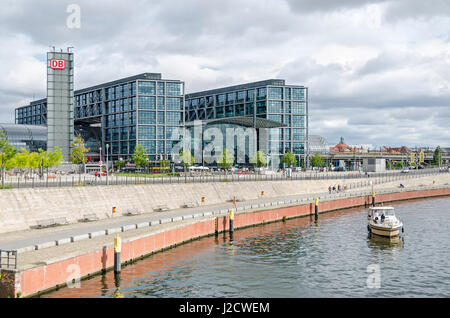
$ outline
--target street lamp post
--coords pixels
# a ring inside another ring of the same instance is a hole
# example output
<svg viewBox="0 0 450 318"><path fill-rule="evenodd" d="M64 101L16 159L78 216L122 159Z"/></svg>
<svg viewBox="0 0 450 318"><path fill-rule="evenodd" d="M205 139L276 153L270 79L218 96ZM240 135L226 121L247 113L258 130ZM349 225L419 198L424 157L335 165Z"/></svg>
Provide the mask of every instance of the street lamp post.
<svg viewBox="0 0 450 318"><path fill-rule="evenodd" d="M108 155L109 151L109 144L106 144L106 156L107 160L106 165L106 184L109 185L109 178L108 180L109 172L109 159Z"/></svg>

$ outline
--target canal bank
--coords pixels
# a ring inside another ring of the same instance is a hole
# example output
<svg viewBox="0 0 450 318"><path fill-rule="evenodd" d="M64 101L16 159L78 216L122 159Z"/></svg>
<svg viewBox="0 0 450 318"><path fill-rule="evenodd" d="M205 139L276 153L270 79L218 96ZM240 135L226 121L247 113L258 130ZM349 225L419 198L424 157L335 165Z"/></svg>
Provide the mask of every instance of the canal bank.
<svg viewBox="0 0 450 318"><path fill-rule="evenodd" d="M114 260L113 234L87 240L25 253L20 255L19 266L17 270L2 270L2 276L0 282L0 297L30 296L56 287L72 283L71 278L82 277L86 278L112 268ZM194 239L214 234L215 231L221 232L229 230L229 220L227 211L216 214L200 217L196 219L181 219L174 222L149 227L121 233L122 241L122 248L121 255L123 263L137 260L144 256L175 246ZM291 200L280 205L270 204L257 208L238 211L234 217L234 228L240 228L292 218L314 216L314 200L302 203ZM407 190L393 189L379 191L376 197L376 202L380 203L450 195L450 188L446 186L431 186ZM350 193L345 196L324 199L319 201L319 213L323 213L355 207L368 205L371 201L371 196L367 194Z"/></svg>

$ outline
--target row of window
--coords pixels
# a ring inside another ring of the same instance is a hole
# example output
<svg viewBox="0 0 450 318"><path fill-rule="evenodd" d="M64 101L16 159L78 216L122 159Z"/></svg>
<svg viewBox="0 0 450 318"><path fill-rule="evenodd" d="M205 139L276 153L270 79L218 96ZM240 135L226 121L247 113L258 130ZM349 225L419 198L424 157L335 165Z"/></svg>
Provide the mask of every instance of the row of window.
<svg viewBox="0 0 450 318"><path fill-rule="evenodd" d="M17 118L29 117L30 116L34 115L38 115L44 112L44 114L47 110L47 104L45 103L41 104L39 104L25 107L21 108L18 108L16 112L17 114Z"/></svg>
<svg viewBox="0 0 450 318"><path fill-rule="evenodd" d="M251 101L253 101L256 93L256 99L259 100L268 98L278 100L288 100L305 101L306 88L273 87L263 88L254 89L215 95L216 102L215 106L220 106ZM214 107L214 96L207 96L205 97L197 98L186 101L186 109L193 109L207 107Z"/></svg>
<svg viewBox="0 0 450 318"><path fill-rule="evenodd" d="M153 110L157 108L160 110L168 109L166 110L174 110L183 111L183 99L178 97L166 97L168 98L158 96L157 98L154 96L139 96L139 109L148 109Z"/></svg>
<svg viewBox="0 0 450 318"><path fill-rule="evenodd" d="M285 140L304 141L305 139L305 129L295 128L273 128L269 129L269 140ZM292 133L292 140L291 137L291 131Z"/></svg>
<svg viewBox="0 0 450 318"><path fill-rule="evenodd" d="M268 144L269 153L286 153L290 151L294 154L304 154L304 143L298 142L277 142L269 141L269 146Z"/></svg>
<svg viewBox="0 0 450 318"><path fill-rule="evenodd" d="M142 81L138 81L138 91L139 95L156 95L177 96L183 96L183 84L175 82L164 82Z"/></svg>
<svg viewBox="0 0 450 318"><path fill-rule="evenodd" d="M138 135L139 139L160 139L178 140L182 139L183 135L183 131L182 127L172 126L162 126L142 125L138 125ZM112 140L114 141L125 140L132 140L136 139L136 126L129 126L125 127L115 128L109 129L105 129L105 140L108 142Z"/></svg>

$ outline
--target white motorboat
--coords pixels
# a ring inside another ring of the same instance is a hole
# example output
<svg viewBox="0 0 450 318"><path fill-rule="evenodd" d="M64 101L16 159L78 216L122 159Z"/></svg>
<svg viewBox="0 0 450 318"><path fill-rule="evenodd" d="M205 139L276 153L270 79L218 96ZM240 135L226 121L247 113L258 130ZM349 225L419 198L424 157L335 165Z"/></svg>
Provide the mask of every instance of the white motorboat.
<svg viewBox="0 0 450 318"><path fill-rule="evenodd" d="M368 230L373 234L385 237L394 237L399 236L401 231L403 232L403 224L395 215L394 207L382 206L380 207L370 207L368 215Z"/></svg>

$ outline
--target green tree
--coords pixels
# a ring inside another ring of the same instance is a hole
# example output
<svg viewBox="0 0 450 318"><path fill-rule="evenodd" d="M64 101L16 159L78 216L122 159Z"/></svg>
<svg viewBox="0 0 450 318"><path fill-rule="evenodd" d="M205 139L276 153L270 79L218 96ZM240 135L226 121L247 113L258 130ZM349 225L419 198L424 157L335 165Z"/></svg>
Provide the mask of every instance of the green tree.
<svg viewBox="0 0 450 318"><path fill-rule="evenodd" d="M284 154L281 161L289 167L291 167L297 163L297 161L295 157L291 152L288 152Z"/></svg>
<svg viewBox="0 0 450 318"><path fill-rule="evenodd" d="M184 168L185 176L185 183L187 180L187 168L188 166L192 166L194 163L194 158L191 153L190 150L184 150L180 152L180 156L181 162Z"/></svg>
<svg viewBox="0 0 450 318"><path fill-rule="evenodd" d="M148 157L146 154L146 150L145 149L141 144L137 144L137 145L132 156L137 168L145 167Z"/></svg>
<svg viewBox="0 0 450 318"><path fill-rule="evenodd" d="M322 167L324 166L324 162L322 157L318 154L320 153L315 153L315 154L311 159L311 166L316 167Z"/></svg>
<svg viewBox="0 0 450 318"><path fill-rule="evenodd" d="M16 152L16 150L14 146L10 145L7 139L6 140L6 136L1 130L0 133L0 167L1 175L0 177L2 181L2 188L4 188L4 185L5 173L8 163L15 156Z"/></svg>
<svg viewBox="0 0 450 318"><path fill-rule="evenodd" d="M40 175L42 178L44 168L47 169L47 173L48 172L48 168L56 166L58 166L62 163L63 157L61 150L58 146L55 146L54 151L52 152L48 150L44 151L43 149L39 149L38 151L39 159L40 171Z"/></svg>
<svg viewBox="0 0 450 318"><path fill-rule="evenodd" d="M228 149L224 149L222 152L222 154L217 160L217 164L224 169L227 169L234 165L234 158L233 154L228 151Z"/></svg>
<svg viewBox="0 0 450 318"><path fill-rule="evenodd" d="M74 164L84 164L88 161L87 153L90 149L86 147L85 142L80 133L78 136L74 138L74 142L72 142L71 147L72 148L69 160Z"/></svg>
<svg viewBox="0 0 450 318"><path fill-rule="evenodd" d="M73 164L84 164L88 161L87 153L90 149L86 147L85 142L80 133L78 136L74 138L74 142L71 143L71 148L72 148L69 159ZM81 168L80 166L79 175L79 183L81 183Z"/></svg>
<svg viewBox="0 0 450 318"><path fill-rule="evenodd" d="M257 151L250 161L253 164L257 167L263 167L267 166L267 158L263 151Z"/></svg>
<svg viewBox="0 0 450 318"><path fill-rule="evenodd" d="M162 160L158 163L160 164L160 169L165 171L170 169L170 161L168 160Z"/></svg>
<svg viewBox="0 0 450 318"><path fill-rule="evenodd" d="M440 165L441 159L441 151L440 146L437 146L434 152L433 159L433 164L438 165Z"/></svg>
<svg viewBox="0 0 450 318"><path fill-rule="evenodd" d="M402 169L403 167L403 163L402 161L399 161L395 162L395 168L398 169Z"/></svg>
<svg viewBox="0 0 450 318"><path fill-rule="evenodd" d="M11 166L20 170L21 175L23 175L25 168L26 170L29 166L29 153L27 149L22 147L19 152L17 152L13 158L11 160Z"/></svg>
<svg viewBox="0 0 450 318"><path fill-rule="evenodd" d="M123 160L119 160L115 162L115 165L120 169L121 169L125 166L126 162Z"/></svg>

